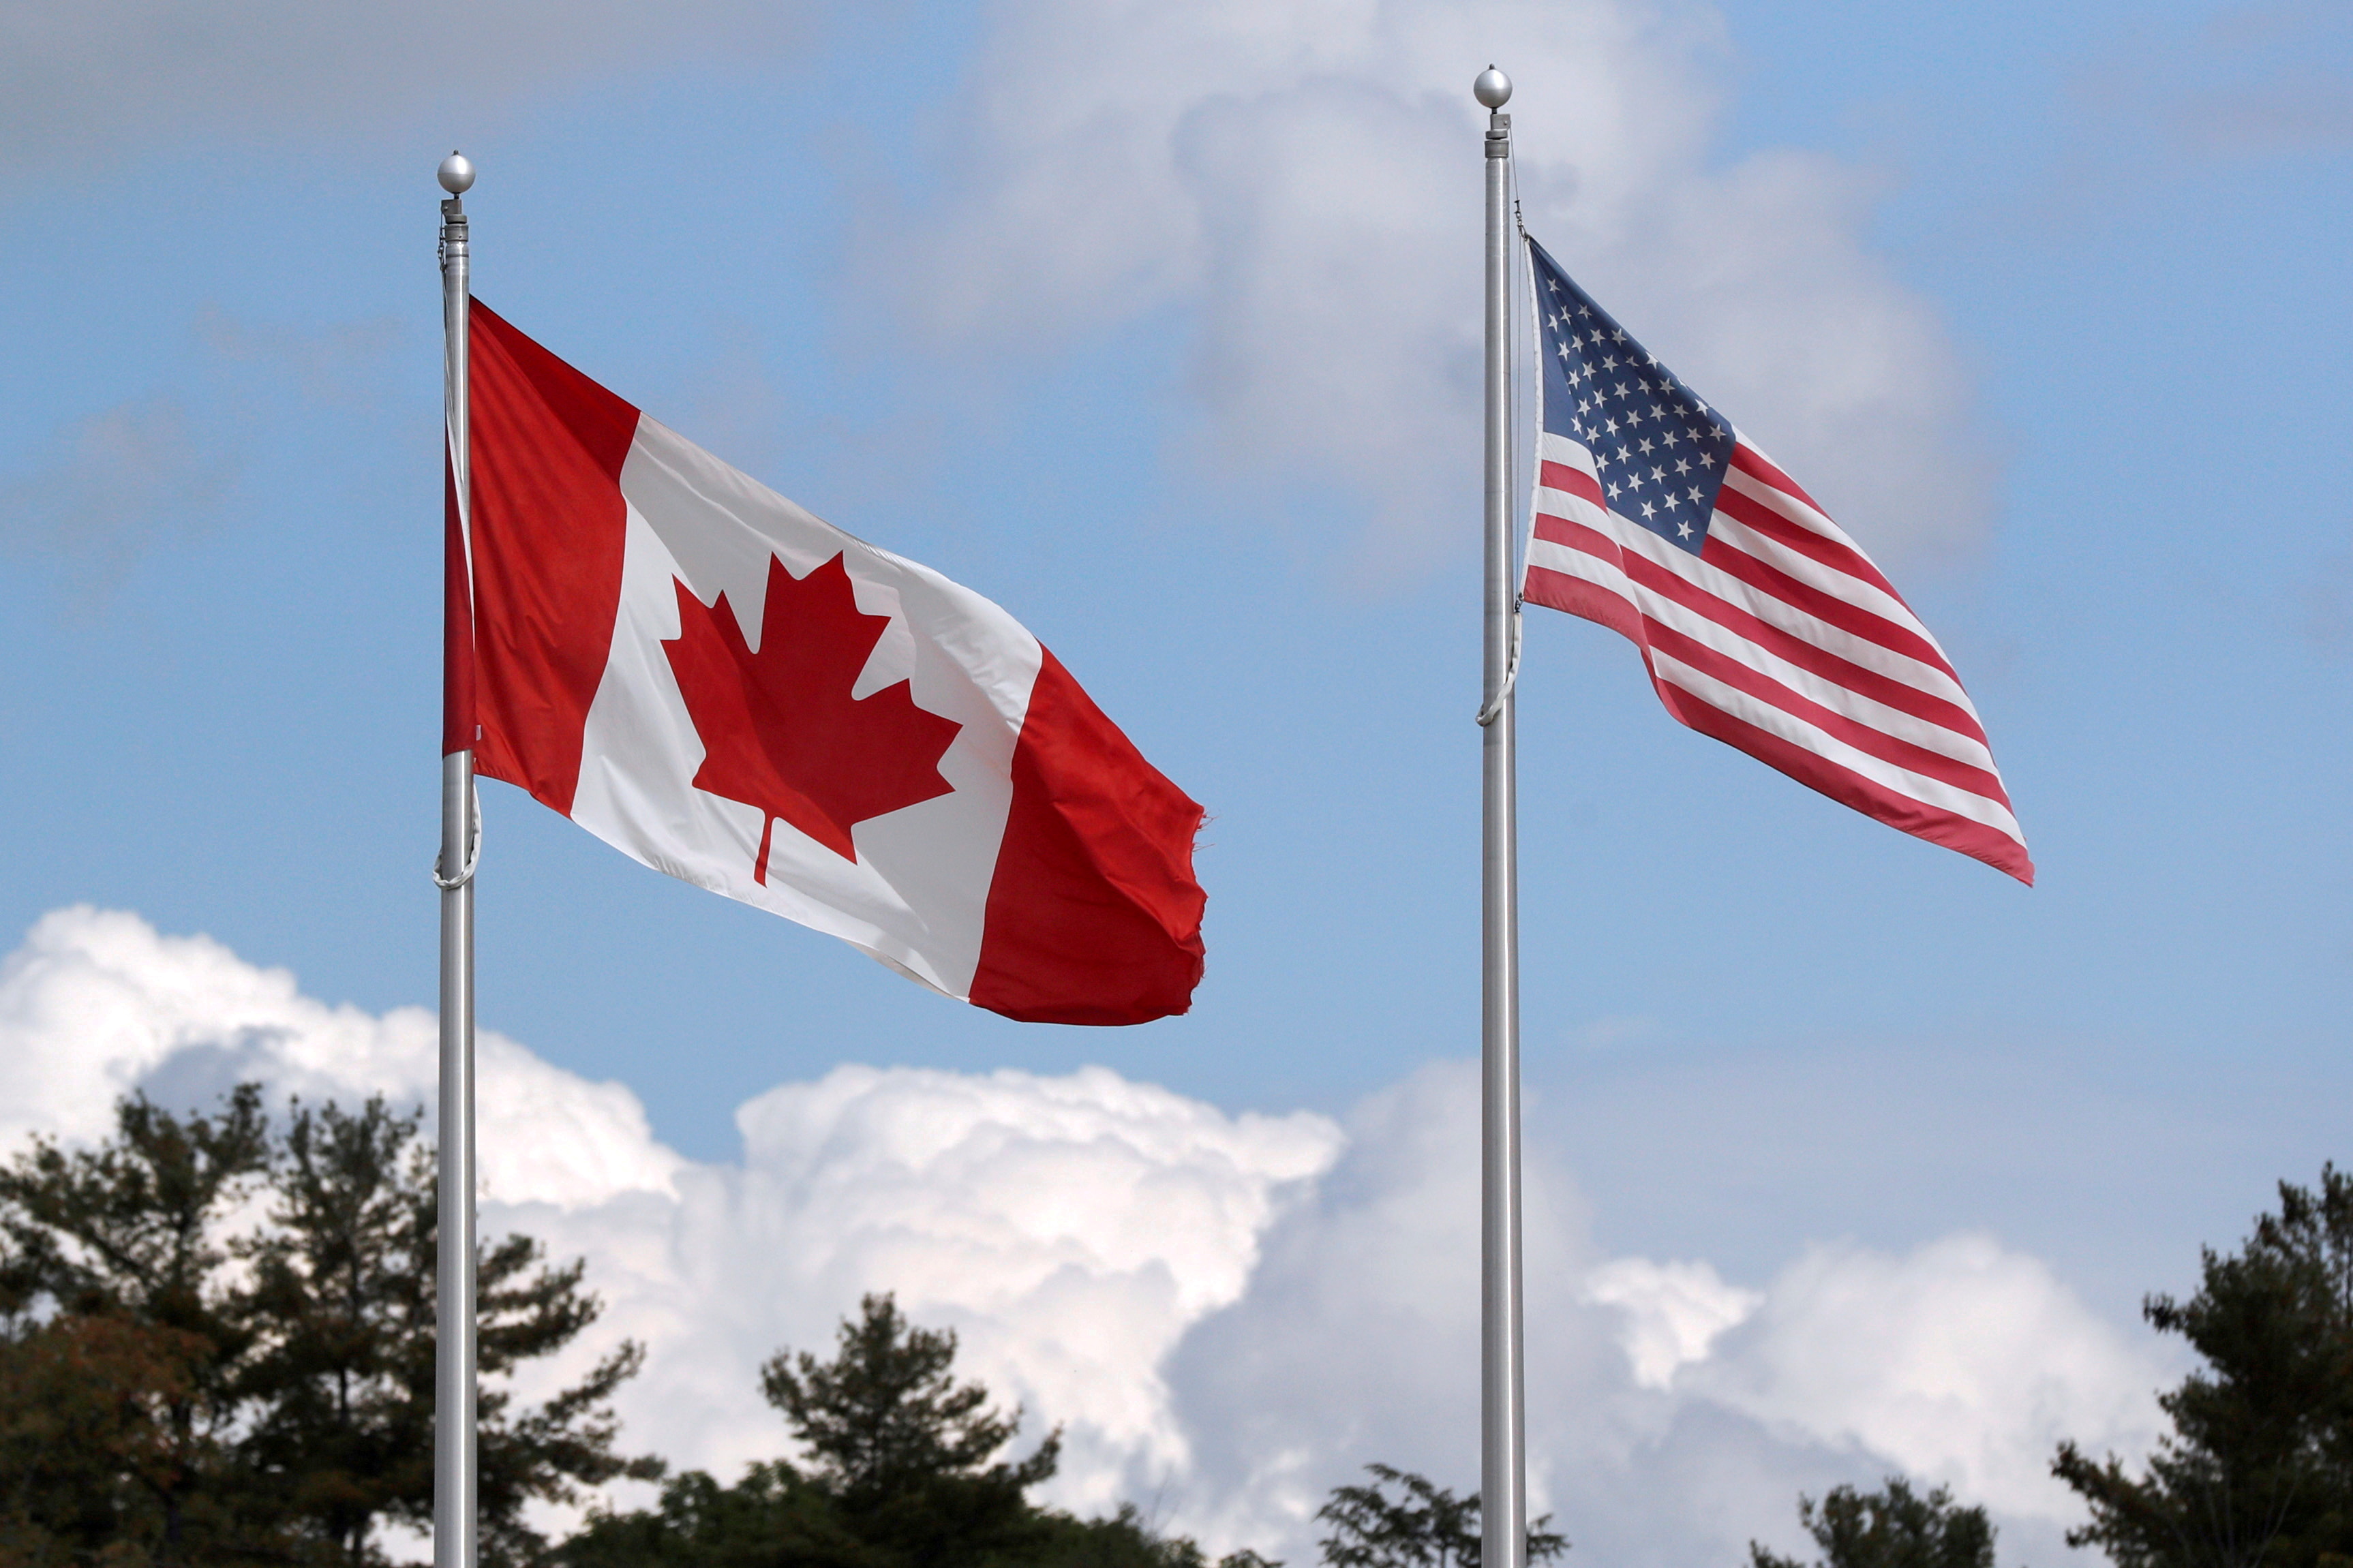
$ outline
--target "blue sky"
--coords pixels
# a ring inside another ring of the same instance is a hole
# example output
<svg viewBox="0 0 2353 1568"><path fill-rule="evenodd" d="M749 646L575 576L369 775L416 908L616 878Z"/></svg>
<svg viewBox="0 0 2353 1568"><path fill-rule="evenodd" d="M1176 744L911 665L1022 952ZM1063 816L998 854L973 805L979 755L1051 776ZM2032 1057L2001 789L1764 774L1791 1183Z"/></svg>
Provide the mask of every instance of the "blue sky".
<svg viewBox="0 0 2353 1568"><path fill-rule="evenodd" d="M845 1063L1061 1073L1092 1062L1225 1110L1335 1115L1476 1043L1476 481L1464 349L1475 326L1479 156L1467 82L1490 56L1515 75L1533 227L1597 295L1796 473L1887 566L1971 685L2042 871L2035 889L1852 816L1667 720L1627 645L1583 622L1533 616L1520 701L1530 1133L1574 1175L1604 1251L1699 1258L1754 1284L1814 1241L1900 1250L1969 1229L2036 1257L2126 1336L2141 1292L2189 1284L2199 1242L2230 1243L2271 1190L2345 1152L2353 614L2353 322L2342 297L2353 219L2353 30L2320 5L1395 6L1388 43L1340 58L1213 6L1160 16L1148 50L1141 11L1038 4L889 6L860 17L708 5L659 27L617 6L560 27L533 5L491 6L471 63L438 65L430 36L311 28L261 48L227 20L119 0L11 63L0 462L2 930L88 902L294 971L305 994L375 1012L432 997L439 464L435 162L454 143L473 156L477 291L514 322L648 411L831 520L989 594L1034 628L1160 766L1208 805L1208 975L1191 1016L1119 1033L1021 1026L932 997L835 942L649 873L501 785L485 790L480 1016L565 1070L630 1086L661 1140L697 1161L734 1158L740 1103Z"/></svg>

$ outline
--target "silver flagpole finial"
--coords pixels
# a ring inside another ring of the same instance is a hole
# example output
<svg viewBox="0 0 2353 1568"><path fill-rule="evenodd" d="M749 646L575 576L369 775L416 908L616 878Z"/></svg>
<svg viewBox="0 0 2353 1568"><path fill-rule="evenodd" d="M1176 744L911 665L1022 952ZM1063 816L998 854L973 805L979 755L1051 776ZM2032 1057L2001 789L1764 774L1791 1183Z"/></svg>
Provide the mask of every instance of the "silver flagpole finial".
<svg viewBox="0 0 2353 1568"><path fill-rule="evenodd" d="M474 164L460 153L454 150L438 166L438 176L439 184L453 195L462 195L474 183L476 173ZM1508 84L1504 90L1508 94Z"/></svg>
<svg viewBox="0 0 2353 1568"><path fill-rule="evenodd" d="M1492 65L1477 76L1472 86L1473 96L1481 105L1492 110L1500 110L1512 97L1513 86L1509 78Z"/></svg>

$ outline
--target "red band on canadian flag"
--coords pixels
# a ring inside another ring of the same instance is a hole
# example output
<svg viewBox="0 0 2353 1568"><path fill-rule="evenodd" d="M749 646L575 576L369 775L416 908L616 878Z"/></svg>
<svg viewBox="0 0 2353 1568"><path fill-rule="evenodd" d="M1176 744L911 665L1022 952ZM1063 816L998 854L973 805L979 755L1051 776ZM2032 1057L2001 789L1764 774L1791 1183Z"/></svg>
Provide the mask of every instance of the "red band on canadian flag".
<svg viewBox="0 0 2353 1568"><path fill-rule="evenodd" d="M1190 864L1202 809L1151 766L1029 632L987 598L832 527L650 420L475 303L471 310L471 506L463 529L452 498L452 584L470 583L470 637L458 624L470 601L452 586L448 750L463 745L469 688L479 771L512 783L650 867L840 937L935 990L1024 1021L1126 1025L1186 1011L1202 971L1202 895Z"/></svg>

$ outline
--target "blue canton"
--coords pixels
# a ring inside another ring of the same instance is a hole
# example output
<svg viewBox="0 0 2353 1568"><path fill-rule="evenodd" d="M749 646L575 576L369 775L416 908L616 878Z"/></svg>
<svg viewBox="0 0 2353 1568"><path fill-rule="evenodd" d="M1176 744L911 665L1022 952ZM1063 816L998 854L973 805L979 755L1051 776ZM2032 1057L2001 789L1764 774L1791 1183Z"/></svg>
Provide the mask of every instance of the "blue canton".
<svg viewBox="0 0 2353 1568"><path fill-rule="evenodd" d="M1577 440L1591 451L1609 510L1694 554L1700 553L1736 439L1732 428L1633 340L1531 239L1543 374L1543 421L1546 432Z"/></svg>

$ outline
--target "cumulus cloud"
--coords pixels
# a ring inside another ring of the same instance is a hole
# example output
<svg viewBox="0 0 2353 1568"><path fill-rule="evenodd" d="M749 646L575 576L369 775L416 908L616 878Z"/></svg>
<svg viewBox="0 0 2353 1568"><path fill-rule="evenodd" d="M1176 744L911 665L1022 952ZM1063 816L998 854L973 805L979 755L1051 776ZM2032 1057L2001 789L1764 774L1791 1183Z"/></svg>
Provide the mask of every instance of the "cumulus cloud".
<svg viewBox="0 0 2353 1568"><path fill-rule="evenodd" d="M690 57L723 41L732 58L789 47L804 33L807 6L755 0L696 0L656 8L625 0L431 0L404 6L318 5L290 0L88 0L73 5L0 0L0 144L21 173L30 161L79 161L121 149L206 134L280 142L311 132L372 129L424 107L492 110L524 93L605 72Z"/></svg>
<svg viewBox="0 0 2353 1568"><path fill-rule="evenodd" d="M2065 1550L2050 1521L2073 1518L2044 1472L2059 1437L2072 1435L2096 1451L2143 1452L2153 1436L2162 1363L2092 1314L2046 1265L1978 1237L1948 1237L1901 1257L1845 1244L1814 1248L1759 1289L1726 1283L1708 1263L1601 1256L1571 1176L1538 1147L1528 1158L1525 1291L1531 1489L1536 1508L1552 1510L1586 1560L1628 1568L1742 1561L1747 1540L1787 1530L1798 1491L1904 1472L1989 1505L2042 1556ZM1341 1162L1268 1237L1264 1261L1242 1299L1186 1337L1169 1373L1198 1454L1179 1517L1213 1540L1272 1542L1297 1556L1312 1552L1314 1508L1374 1457L1464 1488L1477 1480L1476 1072L1453 1064L1433 1067L1358 1108Z"/></svg>
<svg viewBox="0 0 2353 1568"><path fill-rule="evenodd" d="M1636 1383L1645 1388L1669 1389L1681 1367L1706 1361L1716 1338L1749 1317L1765 1298L1760 1293L1727 1285L1706 1262L1657 1263L1646 1258L1630 1258L1605 1263L1588 1275L1588 1294L1593 1300L1621 1309L1626 1319L1620 1337Z"/></svg>
<svg viewBox="0 0 2353 1568"><path fill-rule="evenodd" d="M29 1131L64 1139L96 1137L111 1126L114 1100L138 1088L185 1104L206 1100L248 1079L312 1099L384 1093L397 1105L434 1104L438 1054L436 1016L422 1007L396 1008L378 1017L349 1005L331 1006L302 994L290 971L253 967L208 937L165 937L132 913L73 908L47 914L0 967L0 1137L13 1142ZM482 1195L493 1203L590 1205L634 1192L667 1192L684 1162L653 1140L638 1098L620 1083L594 1084L554 1067L506 1037L485 1031L477 1042Z"/></svg>
<svg viewBox="0 0 2353 1568"><path fill-rule="evenodd" d="M1371 1458L1476 1485L1478 1079L1464 1064L1435 1064L1358 1106L1342 1127L1316 1115L1235 1115L1097 1067L1059 1076L848 1067L764 1093L739 1110L740 1160L692 1163L659 1143L626 1086L586 1082L501 1036L483 1036L480 1078L484 1230L522 1230L586 1263L608 1310L590 1337L524 1392L572 1376L623 1334L648 1344L647 1371L619 1399L628 1444L723 1474L785 1448L785 1431L755 1394L757 1363L780 1345L822 1350L863 1291L892 1289L916 1321L957 1330L965 1371L1067 1437L1055 1501L1090 1511L1144 1499L1164 1525L1298 1561L1313 1559L1315 1506ZM1761 1288L1727 1283L1708 1263L1602 1256L1570 1172L1538 1145L1525 1171L1531 1482L1586 1560L1632 1568L1740 1560L1745 1542L1790 1517L1795 1492L1900 1469L1989 1504L2042 1552L2054 1552L2062 1502L2040 1472L2060 1436L2132 1454L2147 1446L2162 1369L2084 1307L2047 1265L1969 1235L1892 1256L1847 1244L1814 1247ZM436 1047L428 1012L329 1006L206 938L164 936L129 914L73 908L46 916L0 967L0 1140L100 1137L124 1090L195 1103L244 1079L314 1098L376 1093L429 1105Z"/></svg>
<svg viewBox="0 0 2353 1568"><path fill-rule="evenodd" d="M944 327L988 347L1057 340L1180 306L1198 328L1191 370L1204 416L1190 450L1215 473L1281 480L1348 496L1367 521L1355 560L1369 572L1410 565L1475 532L1481 191L1478 117L1467 83L1492 58L1514 75L1522 184L1528 226L1661 355L1796 470L1868 544L1893 553L1968 546L1989 525L1990 466L1972 433L1971 386L1939 318L1867 244L1874 180L1827 158L1783 152L1722 164L1713 152L1723 28L1713 11L1664 0L1220 1L1179 6L1023 0L997 6L955 138L959 161L943 241L951 260L922 292Z"/></svg>
<svg viewBox="0 0 2353 1568"><path fill-rule="evenodd" d="M1700 1390L1724 1404L1829 1445L1866 1450L2010 1514L2057 1520L2077 1517L2068 1491L2047 1474L2050 1454L2069 1436L2094 1452L2144 1449L2154 1436L2153 1368L2067 1289L2041 1260L2007 1251L1989 1237L1963 1234L1936 1241L1899 1258L1849 1245L1815 1247L1773 1282L1752 1322L1700 1374Z"/></svg>

